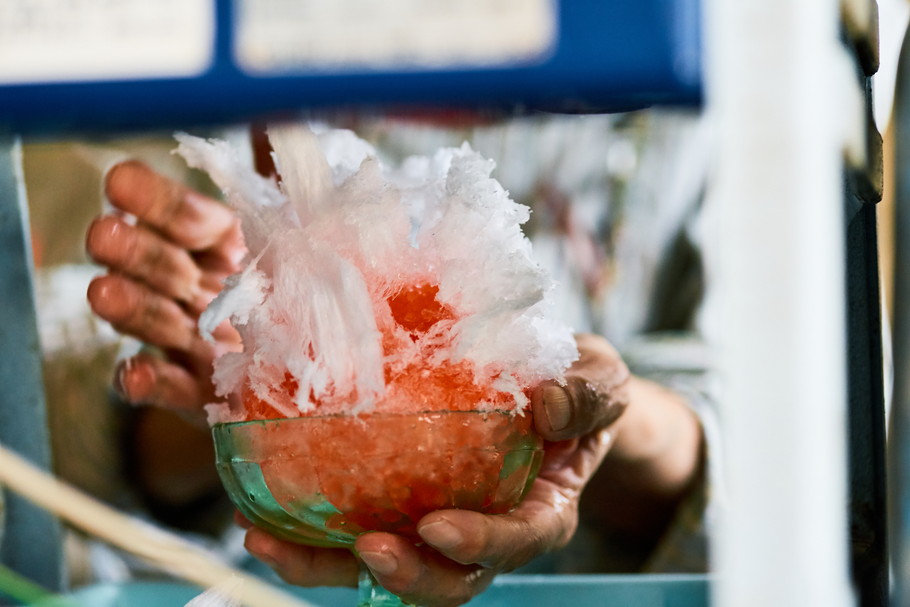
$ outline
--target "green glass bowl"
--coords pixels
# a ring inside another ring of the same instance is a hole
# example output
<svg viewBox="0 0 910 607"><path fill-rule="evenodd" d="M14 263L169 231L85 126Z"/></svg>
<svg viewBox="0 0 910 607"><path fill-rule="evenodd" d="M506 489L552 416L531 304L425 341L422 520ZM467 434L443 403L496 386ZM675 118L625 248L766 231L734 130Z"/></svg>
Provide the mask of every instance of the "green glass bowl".
<svg viewBox="0 0 910 607"><path fill-rule="evenodd" d="M506 412L445 412L410 414L377 413L359 416L319 416L219 424L213 427L218 473L234 504L248 520L276 536L294 542L331 547L352 546L358 535L369 530L397 533L417 541L416 524L425 514L439 509L458 508L493 514L509 512L520 502L533 481L543 458L543 442L534 430L530 416L518 417Z"/></svg>

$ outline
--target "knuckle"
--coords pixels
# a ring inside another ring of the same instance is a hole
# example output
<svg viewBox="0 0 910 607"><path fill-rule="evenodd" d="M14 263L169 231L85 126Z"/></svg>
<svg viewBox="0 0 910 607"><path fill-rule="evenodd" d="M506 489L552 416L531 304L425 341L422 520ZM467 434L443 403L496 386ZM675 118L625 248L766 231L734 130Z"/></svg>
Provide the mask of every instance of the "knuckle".
<svg viewBox="0 0 910 607"><path fill-rule="evenodd" d="M488 586L495 574L491 570L480 568L475 568L464 575L452 589L449 594L440 601L439 607L456 607L467 603L471 600L480 592Z"/></svg>
<svg viewBox="0 0 910 607"><path fill-rule="evenodd" d="M573 507L567 511L565 515L560 518L559 525L552 539L548 541L542 541L539 548L541 553L545 551L562 549L567 545L575 534L578 523L578 518L577 507Z"/></svg>
<svg viewBox="0 0 910 607"><path fill-rule="evenodd" d="M494 569L500 571L511 571L529 562L534 558L548 551L552 548L553 542L547 538L541 530L529 528L523 537L523 544L514 547L512 552L504 556Z"/></svg>
<svg viewBox="0 0 910 607"><path fill-rule="evenodd" d="M555 541L549 537L540 529L534 529L528 535L529 539L525 549L522 561L513 566L519 566L537 556L554 548Z"/></svg>
<svg viewBox="0 0 910 607"><path fill-rule="evenodd" d="M101 216L92 220L86 232L85 248L90 257L97 261L98 254L102 252L101 248L103 239L104 227L110 218L105 216Z"/></svg>
<svg viewBox="0 0 910 607"><path fill-rule="evenodd" d="M163 226L168 226L168 230L173 230L178 229L182 222L182 217L184 209L184 201L186 192L186 188L179 183L167 181L156 192L157 203L156 207L157 211L157 221Z"/></svg>
<svg viewBox="0 0 910 607"><path fill-rule="evenodd" d="M397 572L396 574L385 576L376 575L376 577L383 587L395 594L404 598L418 599L425 598L422 589L427 586L433 586L432 581L428 582L425 578L430 577L424 566L417 572L408 573L406 572Z"/></svg>
<svg viewBox="0 0 910 607"><path fill-rule="evenodd" d="M488 539L482 551L472 562L479 563L486 571L506 571L514 569L529 561L541 552L541 547L544 543L544 538L540 529L523 521L503 519L501 521L503 526L499 533L489 534Z"/></svg>
<svg viewBox="0 0 910 607"><path fill-rule="evenodd" d="M151 328L156 326L156 321L162 317L162 307L158 297L146 296L141 298L141 302L128 308L128 314L126 321L132 326L140 330Z"/></svg>
<svg viewBox="0 0 910 607"><path fill-rule="evenodd" d="M559 549L567 545L576 532L578 523L578 507L581 495L582 487L556 486L552 497L553 503L553 508L558 514L550 522L550 534L541 538L540 550L545 551Z"/></svg>
<svg viewBox="0 0 910 607"><path fill-rule="evenodd" d="M128 237L121 238L120 247L124 272L136 276L142 276L150 271L155 269L153 264L150 263L151 253L151 248L148 242L139 232L135 232Z"/></svg>
<svg viewBox="0 0 910 607"><path fill-rule="evenodd" d="M161 243L151 238L144 238L141 247L137 246L133 247L134 260L135 264L142 267L151 275L155 275L156 272L168 271L169 269L166 264L167 261L164 248Z"/></svg>
<svg viewBox="0 0 910 607"><path fill-rule="evenodd" d="M628 371L619 370L597 380L581 376L571 376L567 386L577 424L576 430L580 430L584 434L602 429L615 421L624 411L628 403L627 385L630 375Z"/></svg>
<svg viewBox="0 0 910 607"><path fill-rule="evenodd" d="M287 567L281 564L273 563L269 563L270 566L282 580L289 584L304 587L310 587L314 585L314 581L308 573L309 569L301 567Z"/></svg>
<svg viewBox="0 0 910 607"><path fill-rule="evenodd" d="M475 520L470 520L469 533L465 534L466 540L457 549L445 555L463 565L481 564L485 567L493 566L489 563L498 559L502 550L503 541L498 537L502 534L501 529L497 530L497 525L506 525L506 518L494 517L477 513L472 513Z"/></svg>

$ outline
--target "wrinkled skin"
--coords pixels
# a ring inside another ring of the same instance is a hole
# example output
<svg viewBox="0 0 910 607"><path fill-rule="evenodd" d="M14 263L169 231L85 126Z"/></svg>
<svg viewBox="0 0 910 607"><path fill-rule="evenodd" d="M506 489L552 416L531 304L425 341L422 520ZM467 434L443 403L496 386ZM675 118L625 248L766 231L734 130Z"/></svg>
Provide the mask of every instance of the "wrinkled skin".
<svg viewBox="0 0 910 607"><path fill-rule="evenodd" d="M647 527L665 519L698 473L701 436L697 421L676 396L632 376L616 351L601 337L580 334L577 338L581 358L567 371L567 385L543 384L532 392L532 412L537 430L547 440L544 464L525 501L508 515L489 515L459 510L433 511L419 522L418 531L426 543L419 547L398 536L382 533L363 534L354 548L382 585L407 601L434 607L462 604L488 586L497 573L513 570L539 555L566 545L577 527L581 492L610 453L601 475L607 477L633 472L644 480L627 483L629 491L623 502L637 520L604 512L604 523ZM217 344L202 341L195 327L199 314L216 294L224 277L238 270L244 251L237 218L224 206L160 176L139 162L116 165L107 176L106 194L118 212L98 218L89 228L86 245L90 256L109 270L89 286L88 297L94 311L121 331L162 349L163 357L144 353L120 363L114 385L127 401L167 408L202 423L202 405L215 399L210 379L212 362L218 353L239 347L236 333L227 324L216 331ZM316 548L280 541L238 517L238 522L248 528L245 547L290 583L301 585L356 585L358 564L349 550ZM123 213L137 218L134 226L124 219Z"/></svg>

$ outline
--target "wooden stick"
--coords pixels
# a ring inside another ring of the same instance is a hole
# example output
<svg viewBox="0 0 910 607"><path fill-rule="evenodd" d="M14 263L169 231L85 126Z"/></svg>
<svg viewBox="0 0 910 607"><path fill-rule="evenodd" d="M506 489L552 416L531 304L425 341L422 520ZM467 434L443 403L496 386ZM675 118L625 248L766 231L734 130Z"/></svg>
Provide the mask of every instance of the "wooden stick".
<svg viewBox="0 0 910 607"><path fill-rule="evenodd" d="M0 445L0 483L80 529L126 551L175 576L205 588L219 585L244 605L251 607L313 607L312 605L283 591L261 579L222 563L217 556L175 535L123 513L104 504L36 467L8 449ZM229 579L237 579L238 583L224 584Z"/></svg>

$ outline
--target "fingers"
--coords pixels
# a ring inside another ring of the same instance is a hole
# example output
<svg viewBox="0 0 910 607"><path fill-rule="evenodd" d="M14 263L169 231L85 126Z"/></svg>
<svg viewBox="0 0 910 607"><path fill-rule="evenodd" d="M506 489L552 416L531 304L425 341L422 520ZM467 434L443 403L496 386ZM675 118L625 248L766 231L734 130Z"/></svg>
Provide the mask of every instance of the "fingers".
<svg viewBox="0 0 910 607"><path fill-rule="evenodd" d="M165 295L187 304L197 315L221 288L221 281L228 275L238 271L245 251L238 219L228 208L156 173L140 162L131 161L115 165L106 176L106 193L116 207L139 218L135 226L114 215L100 217L93 223L87 234L86 247L93 259L117 272L122 273L146 284Z"/></svg>
<svg viewBox="0 0 910 607"><path fill-rule="evenodd" d="M370 533L359 538L355 546L363 560L385 588L417 604L437 606L460 605L485 588L497 573L516 569L542 554L566 545L577 527L577 505L585 482L606 451L605 446L593 438L565 442L566 448L554 447L550 463L546 463L525 500L511 513L503 515L488 515L466 510L446 510L430 513L419 522L417 530L427 546L417 549L403 538L383 533Z"/></svg>
<svg viewBox="0 0 910 607"><path fill-rule="evenodd" d="M145 286L121 275L114 274L98 277L91 282L88 289L88 299L93 311L119 331L161 348L179 350L194 356L201 356L206 349L211 349L199 337L193 319L173 300L156 293Z"/></svg>
<svg viewBox="0 0 910 607"><path fill-rule="evenodd" d="M419 549L402 537L384 533L367 533L358 538L355 547L362 560L370 569L380 584L389 591L401 597L404 601L431 607L453 607L465 603L488 586L495 576L495 571L475 565L466 565L454 562L429 549Z"/></svg>
<svg viewBox="0 0 910 607"><path fill-rule="evenodd" d="M229 235L238 231L237 218L228 208L214 200L201 195L178 183L163 177L139 161L127 161L114 166L107 174L105 184L106 195L114 206L133 215L164 235L178 246L194 251L207 249L227 240Z"/></svg>
<svg viewBox="0 0 910 607"><path fill-rule="evenodd" d="M535 516L528 520L510 515L493 517L470 511L451 510L433 513L424 518L418 530L422 538L430 545L452 560L464 564L475 563L497 571L508 571L521 566L559 542L555 536L551 537L550 529L556 530L563 526L548 524L546 529L534 527ZM555 533L561 536L561 530Z"/></svg>
<svg viewBox="0 0 910 607"><path fill-rule="evenodd" d="M560 441L589 434L607 427L621 416L629 401L628 386L631 375L616 351L603 338L586 335L577 337L580 357L566 373L566 385L559 385L554 382L544 382L532 392L532 410L537 430L548 441Z"/></svg>
<svg viewBox="0 0 910 607"><path fill-rule="evenodd" d="M581 487L567 487L547 479L539 478L522 504L508 515L488 515L466 510L447 510L430 513L419 522L418 533L427 543L448 558L463 564L478 564L495 571L511 571L525 564L541 554L565 546L577 527L577 506Z"/></svg>
<svg viewBox="0 0 910 607"><path fill-rule="evenodd" d="M540 388L536 397L532 395L532 405L537 430L547 441L560 441L588 434L606 427L620 417L628 402L627 390L623 384L617 385L607 384L581 376L568 376L566 385L560 386L554 383L547 383Z"/></svg>
<svg viewBox="0 0 910 607"><path fill-rule="evenodd" d="M202 413L200 405L213 402L215 397L211 383L189 372L186 368L147 354L140 354L120 363L116 372L115 387L123 399L131 403L164 407L183 412L198 418Z"/></svg>
<svg viewBox="0 0 910 607"><path fill-rule="evenodd" d="M202 405L215 400L211 383L212 362L217 352L236 349L239 341L236 331L226 324L215 331L216 344L207 343L199 336L195 320L221 288L221 279L238 270L245 251L238 219L228 208L156 173L140 162L131 161L116 165L108 172L105 183L106 194L115 208L137 217L134 225L114 214L95 219L87 234L86 249L92 258L109 269L109 274L95 279L89 286L88 298L93 311L117 330L163 350L167 360L145 355L121 363L115 384L122 396L132 403L151 404L187 412L199 419Z"/></svg>
<svg viewBox="0 0 910 607"><path fill-rule="evenodd" d="M372 533L361 536L355 545L360 556L384 587L405 599L423 605L441 606L460 605L484 589L497 573L515 569L543 553L565 546L577 527L577 506L581 485L566 487L547 479L539 478L523 503L508 515L488 515L466 510L446 510L430 513L420 521L417 531L428 546L418 549L402 537L381 533Z"/></svg>
<svg viewBox="0 0 910 607"><path fill-rule="evenodd" d="M511 513L504 515L487 515L465 510L445 510L428 514L419 522L418 532L427 545L417 548L403 537L377 532L364 534L357 539L354 548L381 585L406 601L430 607L447 607L461 605L486 588L498 572L513 570L543 553L565 546L577 528L577 504L585 481L606 452L605 446L592 436L555 445L547 457L554 461L546 462L526 499ZM313 562L321 551L276 540L254 527L247 535L247 548L278 572L287 581L301 585L329 585L346 583L347 576L354 576L356 572L340 573L338 569L349 566L332 559L331 571L322 568L323 563Z"/></svg>
<svg viewBox="0 0 910 607"><path fill-rule="evenodd" d="M141 226L133 226L116 216L103 216L94 221L87 232L86 247L89 254L95 261L141 282L164 295L188 304L195 310L201 310L214 295L201 286L202 272L186 250L173 244Z"/></svg>
<svg viewBox="0 0 910 607"><path fill-rule="evenodd" d="M342 548L335 549L314 547L282 541L255 527L251 527L247 532L244 545L251 554L274 570L288 583L304 587L321 586L356 586L359 567L354 556L348 549Z"/></svg>

